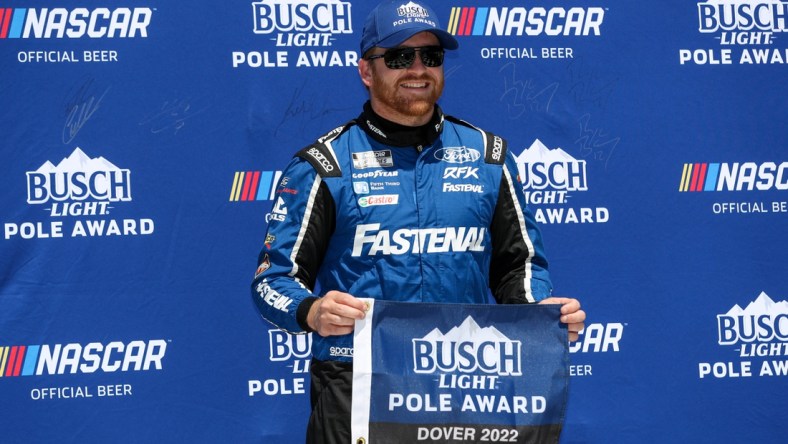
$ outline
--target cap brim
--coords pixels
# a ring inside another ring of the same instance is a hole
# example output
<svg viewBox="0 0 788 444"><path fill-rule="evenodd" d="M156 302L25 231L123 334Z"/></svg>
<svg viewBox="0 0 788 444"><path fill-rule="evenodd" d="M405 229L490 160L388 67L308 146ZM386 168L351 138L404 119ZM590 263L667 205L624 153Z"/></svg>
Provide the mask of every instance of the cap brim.
<svg viewBox="0 0 788 444"><path fill-rule="evenodd" d="M431 27L427 27L423 28L410 28L401 30L392 34L374 45L383 48L391 48L396 47L415 35L422 32L431 32L437 37L442 47L447 50L456 50L459 46L458 42L452 35L445 31Z"/></svg>

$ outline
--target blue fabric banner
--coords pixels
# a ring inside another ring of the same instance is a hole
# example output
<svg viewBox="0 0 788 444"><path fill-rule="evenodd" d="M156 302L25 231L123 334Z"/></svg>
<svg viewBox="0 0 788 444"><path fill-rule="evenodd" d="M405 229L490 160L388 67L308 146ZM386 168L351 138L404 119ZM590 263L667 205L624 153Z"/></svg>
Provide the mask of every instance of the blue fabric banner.
<svg viewBox="0 0 788 444"><path fill-rule="evenodd" d="M558 322L560 305L515 305L413 304L368 299L370 308L365 319L356 322L354 337L354 362L352 436L357 444L416 442L443 443L468 442L557 443L565 413L568 384L568 360L567 329Z"/></svg>

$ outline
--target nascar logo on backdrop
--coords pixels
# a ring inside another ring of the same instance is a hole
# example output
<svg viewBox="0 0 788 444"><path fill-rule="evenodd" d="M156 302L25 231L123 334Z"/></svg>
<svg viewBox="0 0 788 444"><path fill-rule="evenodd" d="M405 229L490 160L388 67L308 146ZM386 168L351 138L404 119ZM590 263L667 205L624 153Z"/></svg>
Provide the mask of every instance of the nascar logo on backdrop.
<svg viewBox="0 0 788 444"><path fill-rule="evenodd" d="M234 202L243 201L264 201L273 200L277 192L276 184L282 175L282 171L241 171L235 173L230 193L229 200Z"/></svg>
<svg viewBox="0 0 788 444"><path fill-rule="evenodd" d="M734 163L687 163L683 165L679 187L679 192L686 193L704 193L735 192L737 196L743 193L774 193L788 190L788 162L736 162ZM712 213L717 214L739 214L752 215L774 213L788 213L788 200L775 200L737 201L729 200L712 203Z"/></svg>
<svg viewBox="0 0 788 444"><path fill-rule="evenodd" d="M342 37L352 35L351 3L338 0L309 1L268 0L252 3L251 31L257 35L263 36L270 41L266 46L276 48L275 50L266 49L249 51L238 50L232 52L232 68L244 67L257 69L274 68L343 67L356 67L358 62L358 53L354 50L345 50L329 49ZM311 48L294 51L290 48ZM352 39L345 39L350 43Z"/></svg>
<svg viewBox="0 0 788 444"><path fill-rule="evenodd" d="M736 64L749 65L782 64L788 63L788 46L776 47L775 43L780 41L781 33L788 31L788 2L776 0L709 0L697 3L698 31L704 36L709 36L719 41L719 48L689 48L679 49L679 65L729 65Z"/></svg>
<svg viewBox="0 0 788 444"><path fill-rule="evenodd" d="M34 171L27 171L27 204L38 206L48 205L43 208L51 218L48 222L36 221L16 221L4 223L4 238L38 239L72 237L131 236L153 234L155 228L153 219L123 219L105 218L115 209L115 205L131 201L131 170L119 168L103 157L91 158L77 147L71 154L55 165L49 160Z"/></svg>
<svg viewBox="0 0 788 444"><path fill-rule="evenodd" d="M57 375L89 375L97 373L136 372L158 371L163 369L163 362L169 341L161 339L150 340L116 341L107 343L95 342L84 344L80 343L0 346L0 384L7 378L26 377L43 377ZM51 385L30 389L30 397L33 401L57 399L70 399L133 396L133 386L127 383L117 384L88 384L83 382L79 385Z"/></svg>
<svg viewBox="0 0 788 444"><path fill-rule="evenodd" d="M452 7L448 24L447 31L455 36L512 37L522 40L542 36L555 37L602 36L602 27L607 9L599 7L576 7L566 8L558 6L546 7L541 6L529 7L472 7ZM479 51L482 59L560 59L574 58L575 52L572 47L528 47L520 45L514 47L484 47Z"/></svg>
<svg viewBox="0 0 788 444"><path fill-rule="evenodd" d="M718 344L726 350L733 348L736 353L735 359L717 361L699 362L698 367L698 379L709 379L788 376L788 313L788 301L783 300L776 302L763 291L743 308L736 304L725 313L717 315Z"/></svg>
<svg viewBox="0 0 788 444"><path fill-rule="evenodd" d="M577 160L560 148L548 149L538 138L531 146L516 157L519 175L528 204L533 210L537 222L546 224L587 223L605 223L609 221L609 210L604 207L572 207L567 205L574 193L588 191L586 164L585 160Z"/></svg>
<svg viewBox="0 0 788 444"><path fill-rule="evenodd" d="M112 9L103 7L89 9L83 7L69 8L58 7L54 8L0 8L0 39L79 39L83 38L104 39L147 38L154 10L143 7L136 8L120 7ZM70 63L93 62L117 62L120 58L117 50L89 50L77 51L61 48L53 50L25 50L17 53L17 61L21 63Z"/></svg>

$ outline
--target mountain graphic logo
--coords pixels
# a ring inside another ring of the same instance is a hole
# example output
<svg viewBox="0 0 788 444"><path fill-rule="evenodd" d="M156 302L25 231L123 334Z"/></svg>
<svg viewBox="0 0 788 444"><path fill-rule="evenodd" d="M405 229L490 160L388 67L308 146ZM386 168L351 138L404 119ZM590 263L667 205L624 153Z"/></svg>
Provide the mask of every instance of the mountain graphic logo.
<svg viewBox="0 0 788 444"><path fill-rule="evenodd" d="M68 156L55 165L48 160L36 170L31 172L27 172L28 192L27 202L31 204L42 204L52 200L57 202L66 200L79 201L89 200L114 202L131 200L130 171L116 166L103 157L91 158L78 147Z"/></svg>
<svg viewBox="0 0 788 444"><path fill-rule="evenodd" d="M719 345L731 345L739 343L766 342L778 341L783 342L788 342L788 301L774 302L765 292L761 292L759 296L743 309L737 304L724 314L717 315L718 323Z"/></svg>
<svg viewBox="0 0 788 444"><path fill-rule="evenodd" d="M476 373L480 372L505 376L518 376L522 374L521 356L522 344L517 340L511 340L494 327L480 327L473 317L469 316L458 326L454 327L444 334L436 328L423 337L413 340L414 373L434 373L438 371L448 373L458 372L465 373Z"/></svg>
<svg viewBox="0 0 788 444"><path fill-rule="evenodd" d="M518 168L518 173L522 182L524 190L544 190L587 191L586 161L582 160L577 160L560 148L549 149L537 138L531 146L515 157Z"/></svg>

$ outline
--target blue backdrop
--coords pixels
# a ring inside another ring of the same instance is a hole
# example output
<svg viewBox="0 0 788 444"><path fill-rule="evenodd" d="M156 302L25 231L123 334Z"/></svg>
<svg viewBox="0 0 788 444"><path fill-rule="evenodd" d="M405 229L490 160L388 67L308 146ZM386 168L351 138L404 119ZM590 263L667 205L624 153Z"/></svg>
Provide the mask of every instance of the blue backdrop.
<svg viewBox="0 0 788 444"><path fill-rule="evenodd" d="M271 187L294 152L322 134L357 115L366 96L355 69L362 22L375 2L364 0L191 2L114 0L80 2L11 0L0 4L0 174L0 225L0 442L301 442L308 409L308 337L290 337L276 331L257 314L248 291L271 208ZM556 293L580 298L588 314L586 331L572 348L569 407L562 443L783 442L788 388L788 154L786 82L788 3L772 0L628 2L575 0L458 2L433 2L443 27L457 36L461 49L446 55L443 110L505 137L518 160L531 207L542 225Z"/></svg>

